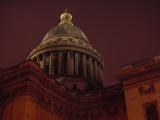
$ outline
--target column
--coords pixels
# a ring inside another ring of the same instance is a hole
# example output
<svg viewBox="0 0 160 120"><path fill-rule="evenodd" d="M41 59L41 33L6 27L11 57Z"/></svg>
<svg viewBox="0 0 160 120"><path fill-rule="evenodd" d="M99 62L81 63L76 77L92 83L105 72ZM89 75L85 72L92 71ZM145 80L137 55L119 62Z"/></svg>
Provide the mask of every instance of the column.
<svg viewBox="0 0 160 120"><path fill-rule="evenodd" d="M40 65L40 62L39 57L38 55L37 60L38 65Z"/></svg>
<svg viewBox="0 0 160 120"><path fill-rule="evenodd" d="M89 57L89 66L90 74L90 78L93 79L93 68L92 57Z"/></svg>
<svg viewBox="0 0 160 120"><path fill-rule="evenodd" d="M97 71L98 75L98 80L100 80L101 79L100 74L100 68L101 70L99 63L98 66L98 73Z"/></svg>
<svg viewBox="0 0 160 120"><path fill-rule="evenodd" d="M103 75L102 70L100 64L99 66L98 64L98 68L99 80L102 80L103 78L102 73Z"/></svg>
<svg viewBox="0 0 160 120"><path fill-rule="evenodd" d="M96 59L94 63L95 69L95 79L98 80L98 65Z"/></svg>
<svg viewBox="0 0 160 120"><path fill-rule="evenodd" d="M53 65L54 61L54 58L53 53L50 53L50 58L49 71L49 75L52 75L50 76L54 75L54 66L53 68L54 64Z"/></svg>
<svg viewBox="0 0 160 120"><path fill-rule="evenodd" d="M62 69L62 53L60 51L58 54L58 73L60 76Z"/></svg>
<svg viewBox="0 0 160 120"><path fill-rule="evenodd" d="M66 75L67 73L67 54L65 50L62 54L63 54L62 57L62 74Z"/></svg>
<svg viewBox="0 0 160 120"><path fill-rule="evenodd" d="M99 80L103 80L103 71L101 67L100 70L100 77L101 79Z"/></svg>
<svg viewBox="0 0 160 120"><path fill-rule="evenodd" d="M75 57L73 52L72 51L70 58L70 65L71 75L75 74L74 73L75 67L74 68L75 61Z"/></svg>
<svg viewBox="0 0 160 120"><path fill-rule="evenodd" d="M79 64L79 53L75 53L75 73L78 77L79 73L79 66L78 68Z"/></svg>
<svg viewBox="0 0 160 120"><path fill-rule="evenodd" d="M42 56L43 62L42 60L41 68L44 69L46 64L46 56L44 52Z"/></svg>
<svg viewBox="0 0 160 120"><path fill-rule="evenodd" d="M82 64L83 68L82 66L83 70L82 68L83 72L84 77L88 76L87 75L86 66L86 55L83 54L82 59Z"/></svg>
<svg viewBox="0 0 160 120"><path fill-rule="evenodd" d="M70 68L71 57L70 52L67 52L67 74L70 75L71 73L71 66Z"/></svg>

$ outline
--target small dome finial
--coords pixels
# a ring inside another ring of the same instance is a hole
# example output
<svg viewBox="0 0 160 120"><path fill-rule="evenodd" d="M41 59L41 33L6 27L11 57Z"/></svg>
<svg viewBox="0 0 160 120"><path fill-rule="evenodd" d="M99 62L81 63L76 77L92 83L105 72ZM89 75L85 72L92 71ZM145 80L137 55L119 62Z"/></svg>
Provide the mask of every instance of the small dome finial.
<svg viewBox="0 0 160 120"><path fill-rule="evenodd" d="M65 12L61 14L60 18L61 20L60 25L63 24L68 24L73 25L72 20L72 15L69 13L68 12L65 8Z"/></svg>

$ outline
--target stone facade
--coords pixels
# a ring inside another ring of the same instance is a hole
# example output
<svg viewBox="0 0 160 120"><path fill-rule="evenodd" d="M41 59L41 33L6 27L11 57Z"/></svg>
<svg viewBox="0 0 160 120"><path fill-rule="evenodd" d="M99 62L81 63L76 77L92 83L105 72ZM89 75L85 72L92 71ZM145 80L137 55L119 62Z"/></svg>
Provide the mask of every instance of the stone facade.
<svg viewBox="0 0 160 120"><path fill-rule="evenodd" d="M35 63L31 61L27 61L17 65L9 69L5 70L0 78L0 84L1 96L0 100L1 106L1 119L4 120L45 120L43 119L52 120L104 120L108 119L110 120L114 119L123 120L127 120L126 110L124 97L122 87L121 85L117 85L107 88L100 90L101 91L91 93L84 96L79 96L72 92L66 90L64 86L56 83L55 80L49 78Z"/></svg>
<svg viewBox="0 0 160 120"><path fill-rule="evenodd" d="M158 117L160 113L160 97L159 99L160 93L160 84L159 79L160 81L160 56L158 55L153 57L137 63L131 64L133 65L128 65L122 68L121 71L118 76L121 81L124 91L126 104L128 113L128 119L131 120L158 120ZM151 105L155 106L157 113L156 112L153 114L157 114L157 118L153 118L153 116L152 115L152 119L147 119L147 112L146 114L147 108Z"/></svg>

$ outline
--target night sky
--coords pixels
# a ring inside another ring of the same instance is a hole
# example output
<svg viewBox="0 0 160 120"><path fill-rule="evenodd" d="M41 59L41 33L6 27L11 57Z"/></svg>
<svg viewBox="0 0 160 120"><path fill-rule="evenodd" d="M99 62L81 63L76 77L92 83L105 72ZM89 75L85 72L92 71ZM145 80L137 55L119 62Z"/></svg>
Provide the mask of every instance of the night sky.
<svg viewBox="0 0 160 120"><path fill-rule="evenodd" d="M73 18L73 23L81 29L82 29L90 41L93 46L100 52L104 60L105 66L104 72L105 76L104 82L106 87L107 86L118 83L116 76L121 66L145 59L154 55L158 54L160 51L160 4L153 0L145 0L143 1L139 0L135 1L131 0L88 0L0 0L0 37L0 68L4 69L12 66L17 64L26 59L30 51L39 44L42 39L49 29L53 27L59 23L59 17L62 12L66 9L72 14Z"/></svg>

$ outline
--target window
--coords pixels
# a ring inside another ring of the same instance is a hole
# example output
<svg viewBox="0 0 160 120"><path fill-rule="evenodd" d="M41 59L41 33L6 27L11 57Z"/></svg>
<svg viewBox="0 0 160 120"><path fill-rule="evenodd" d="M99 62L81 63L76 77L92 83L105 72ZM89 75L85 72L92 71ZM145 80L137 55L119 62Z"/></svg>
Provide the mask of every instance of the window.
<svg viewBox="0 0 160 120"><path fill-rule="evenodd" d="M39 61L42 61L43 59L42 53L40 56L39 54Z"/></svg>
<svg viewBox="0 0 160 120"><path fill-rule="evenodd" d="M158 114L156 106L153 104L149 105L146 109L146 120L158 120Z"/></svg>
<svg viewBox="0 0 160 120"><path fill-rule="evenodd" d="M36 57L32 59L34 60L32 61L37 62L37 58Z"/></svg>
<svg viewBox="0 0 160 120"><path fill-rule="evenodd" d="M49 74L49 65L45 65L44 72L47 74Z"/></svg>
<svg viewBox="0 0 160 120"><path fill-rule="evenodd" d="M77 85L75 84L73 84L73 90L77 90Z"/></svg>

